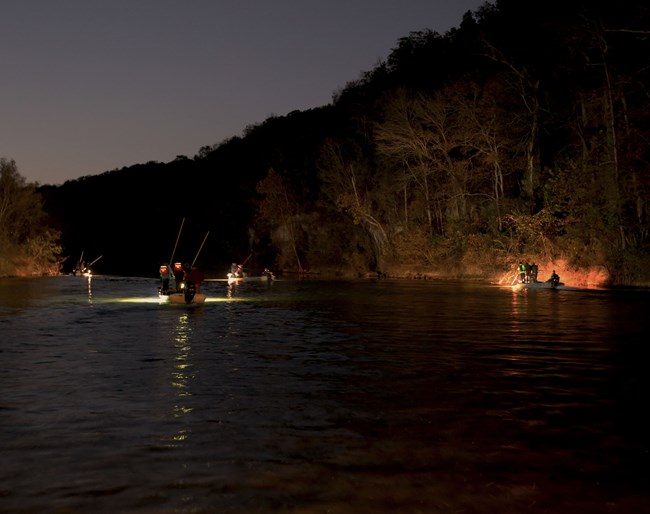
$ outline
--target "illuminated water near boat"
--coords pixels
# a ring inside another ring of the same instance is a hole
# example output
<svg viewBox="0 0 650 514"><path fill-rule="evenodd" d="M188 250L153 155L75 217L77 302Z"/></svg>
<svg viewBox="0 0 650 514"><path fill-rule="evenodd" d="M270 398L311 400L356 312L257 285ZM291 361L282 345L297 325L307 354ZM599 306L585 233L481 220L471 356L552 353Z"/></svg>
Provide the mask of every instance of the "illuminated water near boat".
<svg viewBox="0 0 650 514"><path fill-rule="evenodd" d="M410 281L277 281L273 284L208 282L203 286L209 300L201 306L166 305L157 300L157 280L98 276L3 280L0 289L0 463L0 512L117 513L225 512L356 513L574 513L648 512L650 475L648 404L648 291L517 291L486 284Z"/></svg>

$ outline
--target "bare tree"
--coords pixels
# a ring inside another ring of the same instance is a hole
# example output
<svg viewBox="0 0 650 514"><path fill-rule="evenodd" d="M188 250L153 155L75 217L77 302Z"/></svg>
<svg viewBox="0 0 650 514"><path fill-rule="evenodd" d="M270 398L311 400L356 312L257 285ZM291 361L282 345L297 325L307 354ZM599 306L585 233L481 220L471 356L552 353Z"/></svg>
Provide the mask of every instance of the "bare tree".
<svg viewBox="0 0 650 514"><path fill-rule="evenodd" d="M523 65L518 65L508 58L496 47L486 42L487 57L504 66L506 70L505 81L509 89L515 92L523 109L514 109L513 114L515 118L513 125L523 128L521 145L522 143L526 160L525 174L522 189L532 202L536 179L535 171L538 158L538 142L540 126L541 105L539 95L540 81L529 68Z"/></svg>
<svg viewBox="0 0 650 514"><path fill-rule="evenodd" d="M396 167L402 170L404 183L413 183L423 197L430 233L445 233L446 221L463 221L468 213L467 202L471 163L466 152L470 147L465 114L465 92L461 86L441 91L433 96L418 94L410 96L402 90L388 103L383 121L377 126L376 135L378 152Z"/></svg>
<svg viewBox="0 0 650 514"><path fill-rule="evenodd" d="M494 201L499 232L503 227L503 214L501 205L504 194L504 177L506 173L504 161L508 160L512 161L512 152L508 145L509 141L504 125L504 114L502 109L498 106L490 84L481 91L475 86L473 97L467 101L465 111L469 133L468 144L475 149L476 157L473 161L476 167L485 173L490 175L490 188L484 193Z"/></svg>
<svg viewBox="0 0 650 514"><path fill-rule="evenodd" d="M363 227L369 234L373 242L377 259L381 260L388 237L386 230L373 209L377 202L373 202L373 197L366 180L368 176L367 165L354 158L345 156L341 143L330 139L325 141L321 147L319 166L320 176L323 182L323 190L339 210L349 213L354 223ZM375 192L381 189L381 184L374 183L373 188Z"/></svg>
<svg viewBox="0 0 650 514"><path fill-rule="evenodd" d="M257 191L264 196L260 204L260 215L267 218L276 228L282 239L288 243L295 258L298 271L303 272L303 266L298 249L298 227L297 219L300 211L298 203L286 180L271 168L265 178L257 185Z"/></svg>

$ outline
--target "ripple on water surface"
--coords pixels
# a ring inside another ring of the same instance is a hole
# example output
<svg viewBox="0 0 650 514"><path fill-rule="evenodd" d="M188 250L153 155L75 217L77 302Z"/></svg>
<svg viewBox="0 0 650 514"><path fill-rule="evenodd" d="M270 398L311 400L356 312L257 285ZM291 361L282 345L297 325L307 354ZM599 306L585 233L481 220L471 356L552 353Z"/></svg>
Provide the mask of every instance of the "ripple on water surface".
<svg viewBox="0 0 650 514"><path fill-rule="evenodd" d="M648 425L638 406L647 403L647 326L641 322L648 295L573 291L518 291L479 284L387 281L278 281L271 285L206 283L207 302L199 307L163 305L157 300L156 280L115 277L61 277L13 282L0 288L1 359L0 395L2 450L0 511L37 512L327 512L500 512L641 511L648 501Z"/></svg>

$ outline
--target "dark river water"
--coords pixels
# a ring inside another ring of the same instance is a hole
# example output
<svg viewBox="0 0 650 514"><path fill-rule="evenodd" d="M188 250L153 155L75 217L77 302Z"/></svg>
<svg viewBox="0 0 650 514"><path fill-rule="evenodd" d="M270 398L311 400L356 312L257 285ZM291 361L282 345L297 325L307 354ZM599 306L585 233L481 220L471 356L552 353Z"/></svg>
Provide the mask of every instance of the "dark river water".
<svg viewBox="0 0 650 514"><path fill-rule="evenodd" d="M649 331L649 291L512 290L489 284L434 281L277 281L273 284L209 282L203 286L209 300L199 307L159 304L156 279L93 276L2 280L0 288L0 510L5 513L446 513L650 513Z"/></svg>

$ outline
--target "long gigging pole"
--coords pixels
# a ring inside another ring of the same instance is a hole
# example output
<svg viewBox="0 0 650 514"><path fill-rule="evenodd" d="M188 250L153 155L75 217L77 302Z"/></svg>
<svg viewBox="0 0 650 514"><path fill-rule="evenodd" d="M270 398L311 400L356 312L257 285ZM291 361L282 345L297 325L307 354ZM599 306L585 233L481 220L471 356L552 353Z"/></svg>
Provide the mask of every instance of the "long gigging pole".
<svg viewBox="0 0 650 514"><path fill-rule="evenodd" d="M244 267L249 260L252 256L252 253L250 253L248 257L240 264L237 267L237 271L235 272L235 276L239 276L240 271L243 277L243 271Z"/></svg>
<svg viewBox="0 0 650 514"><path fill-rule="evenodd" d="M209 231L208 231L205 236L201 245L193 261L192 262L191 266L194 266L195 263L198 258L198 257L209 234Z"/></svg>
<svg viewBox="0 0 650 514"><path fill-rule="evenodd" d="M77 270L79 273L83 273L83 258L84 252L83 249L77 263L75 265L74 273L76 276Z"/></svg>
<svg viewBox="0 0 650 514"><path fill-rule="evenodd" d="M507 273L502 275L502 276L499 280L499 284L503 284L502 283L510 278L509 273ZM510 284L510 285L514 285L517 280L518 274L519 274L518 269L515 269L514 275Z"/></svg>
<svg viewBox="0 0 650 514"><path fill-rule="evenodd" d="M515 271L513 279L511 283L511 285L513 285L517 282L519 275L519 270L518 267Z"/></svg>
<svg viewBox="0 0 650 514"><path fill-rule="evenodd" d="M95 259L89 264L88 265L87 267L90 267L91 266L103 257L103 255L101 255Z"/></svg>
<svg viewBox="0 0 650 514"><path fill-rule="evenodd" d="M175 244L173 249L172 254L169 260L169 265L172 265L174 256L181 233L184 224L185 218L183 218L177 236Z"/></svg>

